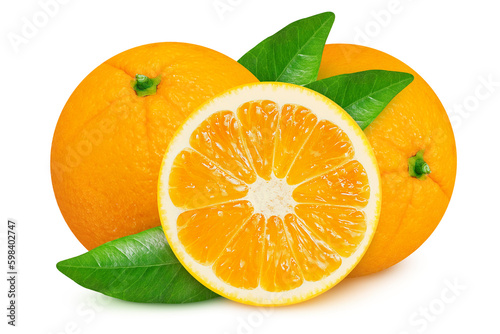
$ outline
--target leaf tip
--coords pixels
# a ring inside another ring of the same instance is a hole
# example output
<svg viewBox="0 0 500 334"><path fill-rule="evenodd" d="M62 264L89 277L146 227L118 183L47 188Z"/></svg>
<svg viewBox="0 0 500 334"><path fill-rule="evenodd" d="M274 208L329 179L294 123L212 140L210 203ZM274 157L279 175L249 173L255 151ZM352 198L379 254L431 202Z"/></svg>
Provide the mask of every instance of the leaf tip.
<svg viewBox="0 0 500 334"><path fill-rule="evenodd" d="M404 86L401 90L401 91L409 85L414 81L415 77L412 73L404 72L400 72L399 71L400 75L405 76L404 83L402 82L404 85Z"/></svg>
<svg viewBox="0 0 500 334"><path fill-rule="evenodd" d="M390 74L391 72L397 75L405 76L406 78L404 79L409 80L409 84L410 83L414 80L414 76L413 74L408 72L392 71L388 71L380 70Z"/></svg>
<svg viewBox="0 0 500 334"><path fill-rule="evenodd" d="M73 259L68 259L60 261L56 264L56 269L64 275L72 279L73 279L71 276L71 270L70 272L71 266L71 260Z"/></svg>
<svg viewBox="0 0 500 334"><path fill-rule="evenodd" d="M334 22L336 17L334 13L330 11L328 11L309 17L311 18L315 17L320 18L325 22L329 22L331 25L332 26Z"/></svg>
<svg viewBox="0 0 500 334"><path fill-rule="evenodd" d="M59 261L56 265L57 270L61 272L61 273L66 275L64 268L65 268L64 263L67 260L61 260L63 261Z"/></svg>
<svg viewBox="0 0 500 334"><path fill-rule="evenodd" d="M335 18L335 14L334 13L330 11L325 11L327 12L320 13L312 16L322 16L326 17Z"/></svg>
<svg viewBox="0 0 500 334"><path fill-rule="evenodd" d="M326 11L328 12L324 12L334 20L336 18L335 13L334 13L330 11Z"/></svg>
<svg viewBox="0 0 500 334"><path fill-rule="evenodd" d="M409 83L413 82L415 77L414 76L414 75L410 73L406 73L409 75Z"/></svg>

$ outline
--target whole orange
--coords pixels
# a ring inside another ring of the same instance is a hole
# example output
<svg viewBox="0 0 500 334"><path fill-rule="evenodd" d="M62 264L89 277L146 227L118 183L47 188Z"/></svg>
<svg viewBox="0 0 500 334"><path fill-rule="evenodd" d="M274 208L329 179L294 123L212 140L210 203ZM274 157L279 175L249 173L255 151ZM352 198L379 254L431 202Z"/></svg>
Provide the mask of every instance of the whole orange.
<svg viewBox="0 0 500 334"><path fill-rule="evenodd" d="M380 271L400 262L416 250L432 233L444 215L451 197L456 177L457 159L455 142L452 128L445 110L435 93L422 77L401 61L383 52L363 46L346 44L329 44L325 48L319 74L319 79L341 74L374 69L398 71L412 73L416 79L395 97L373 123L364 130L374 150L379 165L382 181L382 202L381 215L376 234L365 256L351 273L351 277L360 276ZM420 173L409 175L415 167L415 160L420 166Z"/></svg>
<svg viewBox="0 0 500 334"><path fill-rule="evenodd" d="M91 249L108 241L160 225L157 203L157 179L163 155L173 134L188 115L206 100L232 87L258 81L252 74L241 65L225 55L204 47L182 43L158 43L137 47L116 55L99 66L80 83L67 102L60 116L54 134L51 153L51 168L52 182L57 202L64 218L74 234L87 249Z"/></svg>

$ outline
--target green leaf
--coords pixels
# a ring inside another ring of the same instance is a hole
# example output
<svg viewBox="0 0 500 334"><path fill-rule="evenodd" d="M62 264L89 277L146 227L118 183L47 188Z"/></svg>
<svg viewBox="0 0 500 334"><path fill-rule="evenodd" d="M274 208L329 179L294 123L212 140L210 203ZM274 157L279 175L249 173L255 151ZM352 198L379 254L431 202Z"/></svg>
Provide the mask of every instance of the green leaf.
<svg viewBox="0 0 500 334"><path fill-rule="evenodd" d="M82 255L62 261L57 264L58 270L85 288L100 292L106 295L128 301L151 303L185 303L206 300L219 296L205 287L189 274L179 262L167 242L161 227L156 227L137 234L121 238L102 245Z"/></svg>
<svg viewBox="0 0 500 334"><path fill-rule="evenodd" d="M396 95L412 82L414 78L412 74L400 72L377 70L370 70L355 73L339 75L324 79L306 85L304 86L322 94L334 101L345 110L358 124L364 130L382 111Z"/></svg>
<svg viewBox="0 0 500 334"><path fill-rule="evenodd" d="M249 70L261 81L276 81L302 85L315 81L317 77L325 43L335 19L335 15L330 12L326 12L296 21L287 26L275 34L269 37L260 43L244 55L239 62Z"/></svg>

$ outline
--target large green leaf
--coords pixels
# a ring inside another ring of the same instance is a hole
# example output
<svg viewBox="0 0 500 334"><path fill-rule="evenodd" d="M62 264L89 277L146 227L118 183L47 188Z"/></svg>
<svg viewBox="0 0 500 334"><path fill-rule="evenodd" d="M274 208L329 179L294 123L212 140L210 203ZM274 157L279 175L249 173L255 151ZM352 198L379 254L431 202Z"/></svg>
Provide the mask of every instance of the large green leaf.
<svg viewBox="0 0 500 334"><path fill-rule="evenodd" d="M121 238L107 243L79 256L59 262L56 267L64 274L83 287L100 292L106 295L128 301L151 303L185 303L206 300L219 296L205 287L190 275L179 262L169 246L160 226L137 234Z"/></svg>
<svg viewBox="0 0 500 334"><path fill-rule="evenodd" d="M285 82L300 85L306 84L316 80L320 64L325 43L335 19L335 15L330 12L326 12L299 20L292 23L273 35L264 40L244 55L239 61L244 66L249 70L261 81L274 81Z"/></svg>
<svg viewBox="0 0 500 334"><path fill-rule="evenodd" d="M412 82L414 78L412 74L400 72L377 70L371 70L355 73L339 75L310 83L305 86L322 94L334 101L349 113L362 129L366 128L382 111L396 95Z"/></svg>

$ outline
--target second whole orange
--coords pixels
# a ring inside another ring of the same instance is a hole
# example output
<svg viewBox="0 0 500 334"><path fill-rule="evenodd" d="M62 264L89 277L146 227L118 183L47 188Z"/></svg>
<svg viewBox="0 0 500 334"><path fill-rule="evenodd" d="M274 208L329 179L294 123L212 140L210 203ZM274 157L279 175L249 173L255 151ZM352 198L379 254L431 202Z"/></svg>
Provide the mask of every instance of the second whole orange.
<svg viewBox="0 0 500 334"><path fill-rule="evenodd" d="M380 220L373 240L365 255L350 275L352 277L366 275L383 270L401 261L414 252L429 237L441 220L448 206L454 186L457 166L457 155L453 131L445 109L434 92L421 76L401 61L383 52L363 46L346 44L326 44L319 73L319 79L342 74L375 69L405 72L414 74L414 81L394 98L374 121L365 129L365 133L374 150L381 174L382 190L382 204Z"/></svg>

